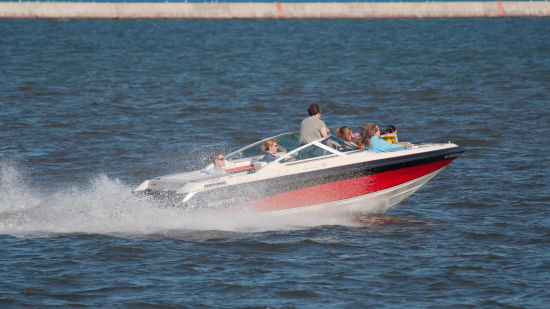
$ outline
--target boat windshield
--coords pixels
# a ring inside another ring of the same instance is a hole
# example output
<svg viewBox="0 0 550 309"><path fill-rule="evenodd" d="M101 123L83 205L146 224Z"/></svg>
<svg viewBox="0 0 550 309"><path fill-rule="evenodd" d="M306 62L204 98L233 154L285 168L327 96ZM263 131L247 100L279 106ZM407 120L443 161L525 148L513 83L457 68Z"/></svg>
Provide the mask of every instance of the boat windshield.
<svg viewBox="0 0 550 309"><path fill-rule="evenodd" d="M346 152L360 150L356 146L337 137L332 134L316 142L328 147L333 151L327 150L313 144L304 148L297 152L291 154L294 159L292 160L297 160L297 158L304 159L335 154L337 152ZM226 156L226 159L230 161L241 161L257 159L261 159L265 154L265 152L261 151L261 145L268 139L264 139L231 153ZM283 156L300 147L299 142L299 132L290 132L267 138L270 139L276 139L279 146L276 156Z"/></svg>
<svg viewBox="0 0 550 309"><path fill-rule="evenodd" d="M261 151L261 146L267 139L265 139L258 142L252 144L248 146L242 148L226 156L226 159L233 161L239 161L244 159L249 160L262 158L265 154L265 152ZM292 151L300 146L298 142L299 138L299 133L295 132L289 132L269 138L268 139L276 139L279 146L278 151L276 155L280 156Z"/></svg>
<svg viewBox="0 0 550 309"><path fill-rule="evenodd" d="M281 163L289 163L309 159L324 157L352 151L356 151L361 150L354 145L339 138L333 135L329 135L328 137L312 143L301 149L295 152L290 153L280 160Z"/></svg>
<svg viewBox="0 0 550 309"><path fill-rule="evenodd" d="M334 135L330 135L326 140L320 142L335 150L341 152L346 152L358 150L360 149L355 145L349 142L343 140Z"/></svg>

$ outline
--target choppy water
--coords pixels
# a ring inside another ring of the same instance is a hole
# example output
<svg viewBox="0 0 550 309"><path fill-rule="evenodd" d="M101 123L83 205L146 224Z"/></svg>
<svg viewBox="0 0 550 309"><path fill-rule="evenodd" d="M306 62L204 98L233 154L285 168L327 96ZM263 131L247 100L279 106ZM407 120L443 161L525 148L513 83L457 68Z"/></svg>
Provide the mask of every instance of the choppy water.
<svg viewBox="0 0 550 309"><path fill-rule="evenodd" d="M550 248L549 183L550 19L510 19L215 21L80 21L0 20L0 181L0 307L34 307L275 308L462 307L543 308L550 300ZM229 214L189 213L176 209L159 208L131 197L131 189L145 179L172 172L196 169L212 148L228 151L258 139L296 129L310 102L320 103L324 119L331 128L368 122L397 125L402 141L455 142L468 150L421 190L383 215L366 216L355 221L320 218L269 219L250 213Z"/></svg>

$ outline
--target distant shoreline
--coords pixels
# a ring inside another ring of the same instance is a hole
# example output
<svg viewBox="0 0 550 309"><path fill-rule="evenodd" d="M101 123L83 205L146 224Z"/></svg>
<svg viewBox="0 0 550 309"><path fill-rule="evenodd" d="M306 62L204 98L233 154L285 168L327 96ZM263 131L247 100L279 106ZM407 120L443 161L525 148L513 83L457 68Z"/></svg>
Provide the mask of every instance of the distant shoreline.
<svg viewBox="0 0 550 309"><path fill-rule="evenodd" d="M447 2L290 2L204 2L200 3L194 2L96 2L0 2L0 18L39 19L233 19L277 19L281 18L295 19L366 18L461 18L484 17L550 17L550 1L475 1L464 2L451 1Z"/></svg>

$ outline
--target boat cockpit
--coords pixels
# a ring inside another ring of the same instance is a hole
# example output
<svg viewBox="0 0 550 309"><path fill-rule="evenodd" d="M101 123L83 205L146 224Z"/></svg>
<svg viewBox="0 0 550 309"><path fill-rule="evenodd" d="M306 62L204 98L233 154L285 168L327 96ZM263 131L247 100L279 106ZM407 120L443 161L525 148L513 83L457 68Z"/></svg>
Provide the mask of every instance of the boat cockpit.
<svg viewBox="0 0 550 309"><path fill-rule="evenodd" d="M227 169L226 172L238 172L249 169L252 172L267 165L267 162L262 162L261 159L265 154L261 149L262 144L269 139L276 139L279 146L278 151L275 155L279 158L272 163L285 164L293 164L307 160L314 160L334 156L342 156L351 152L364 151L353 144L343 140L331 134L326 137L302 146L299 143L299 132L288 132L262 140L242 148L227 155L226 159L233 163L237 168Z"/></svg>

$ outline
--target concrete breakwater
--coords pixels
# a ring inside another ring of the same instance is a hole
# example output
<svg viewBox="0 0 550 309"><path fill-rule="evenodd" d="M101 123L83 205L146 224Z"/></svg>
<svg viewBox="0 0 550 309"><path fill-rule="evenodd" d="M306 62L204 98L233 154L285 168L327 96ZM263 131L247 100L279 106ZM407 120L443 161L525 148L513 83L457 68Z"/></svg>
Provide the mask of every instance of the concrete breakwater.
<svg viewBox="0 0 550 309"><path fill-rule="evenodd" d="M338 18L449 18L472 17L497 17L550 16L550 1L496 1L472 2L351 2L341 3L333 2L269 3L261 2L217 3L213 2L195 3L172 3L168 2L158 3L119 3L105 2L101 3L91 2L0 2L0 18L85 19L224 19L234 18L249 19L268 19L287 18L291 19Z"/></svg>

